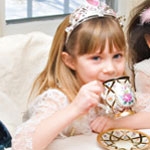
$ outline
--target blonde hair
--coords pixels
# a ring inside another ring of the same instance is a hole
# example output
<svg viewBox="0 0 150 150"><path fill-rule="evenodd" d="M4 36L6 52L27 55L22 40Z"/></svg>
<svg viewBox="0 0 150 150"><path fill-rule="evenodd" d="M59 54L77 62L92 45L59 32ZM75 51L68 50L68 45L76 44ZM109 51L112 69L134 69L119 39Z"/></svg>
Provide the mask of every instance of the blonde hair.
<svg viewBox="0 0 150 150"><path fill-rule="evenodd" d="M82 23L74 29L70 36L68 41L65 44L66 39L66 35L65 30L68 25L69 27L69 15L60 25L57 30L55 35L53 41L49 56L48 62L45 68L40 74L35 81L33 86L32 93L36 88L36 95L40 94L49 88L56 88L61 90L68 96L69 100L71 100L72 101L79 90L80 89L80 85L75 75L75 72L65 65L61 57L62 51L67 51L70 55L74 56L76 52L76 54L81 55L94 52L96 49L100 47L102 52L105 48L106 38L107 40L108 38L110 51L114 50L113 49L113 45L119 50L125 50L126 48L124 34L120 25L116 19L116 18L108 16L104 17L99 17L88 20Z"/></svg>

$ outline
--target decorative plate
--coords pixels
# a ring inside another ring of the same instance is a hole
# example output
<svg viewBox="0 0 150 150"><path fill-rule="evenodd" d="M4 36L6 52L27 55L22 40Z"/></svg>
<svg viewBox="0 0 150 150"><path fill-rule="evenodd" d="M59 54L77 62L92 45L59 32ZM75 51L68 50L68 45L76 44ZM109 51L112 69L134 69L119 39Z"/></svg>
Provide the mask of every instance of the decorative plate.
<svg viewBox="0 0 150 150"><path fill-rule="evenodd" d="M135 130L125 129L112 129L114 130L109 130L98 135L97 138L98 143L103 147L110 150L142 150L146 149L150 147L150 137L143 133Z"/></svg>

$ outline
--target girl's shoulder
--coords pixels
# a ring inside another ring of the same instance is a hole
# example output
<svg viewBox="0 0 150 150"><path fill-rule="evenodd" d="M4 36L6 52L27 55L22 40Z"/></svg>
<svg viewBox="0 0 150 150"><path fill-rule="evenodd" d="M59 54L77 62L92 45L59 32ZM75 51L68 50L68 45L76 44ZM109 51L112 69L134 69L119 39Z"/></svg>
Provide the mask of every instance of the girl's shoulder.
<svg viewBox="0 0 150 150"><path fill-rule="evenodd" d="M50 89L49 89L45 91L41 94L34 99L36 100L33 100L29 107L30 108L34 107L38 108L39 106L39 108L45 106L47 107L53 104L58 105L61 107L64 107L69 104L69 101L67 97L62 91L58 89L52 89L54 88Z"/></svg>
<svg viewBox="0 0 150 150"><path fill-rule="evenodd" d="M54 97L54 98L58 97L62 97L67 98L67 97L61 90L54 88L49 88L49 89L45 91L40 95L37 97L46 97L44 98L49 97Z"/></svg>
<svg viewBox="0 0 150 150"><path fill-rule="evenodd" d="M45 91L36 98L34 103L38 103L40 101L46 101L44 102L50 101L54 101L58 103L61 102L68 103L68 99L66 95L60 90L58 89L51 88Z"/></svg>
<svg viewBox="0 0 150 150"><path fill-rule="evenodd" d="M24 121L28 120L31 116L33 116L38 113L45 112L47 112L47 110L49 110L48 112L54 111L56 111L65 107L69 104L69 101L67 97L61 90L55 89L49 89L45 91L41 94L35 98L36 99L31 102L33 103L30 103L27 110L24 114L23 119Z"/></svg>
<svg viewBox="0 0 150 150"><path fill-rule="evenodd" d="M140 62L135 64L134 67L135 72L139 72L139 71L144 73L145 74L149 76L150 74L150 66L149 68L150 62L150 58L148 59L146 59Z"/></svg>

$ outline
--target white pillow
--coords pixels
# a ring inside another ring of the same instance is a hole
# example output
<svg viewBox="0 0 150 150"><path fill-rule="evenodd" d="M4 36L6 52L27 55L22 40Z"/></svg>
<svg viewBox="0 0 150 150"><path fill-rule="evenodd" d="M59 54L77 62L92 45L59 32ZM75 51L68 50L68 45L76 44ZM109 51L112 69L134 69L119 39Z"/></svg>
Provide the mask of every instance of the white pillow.
<svg viewBox="0 0 150 150"><path fill-rule="evenodd" d="M21 117L21 113L20 115L19 110L16 104L10 99L9 98L8 96L1 92L0 93L0 119L7 128L11 134L11 136L14 132L19 122L21 122L22 118Z"/></svg>
<svg viewBox="0 0 150 150"><path fill-rule="evenodd" d="M0 96L0 103L1 101L0 107L2 110L0 108L0 117L2 117L5 122L4 123L8 124L9 127L12 132L14 131L14 126L15 126L21 123L21 118L27 107L27 101L33 82L35 78L43 69L44 68L47 61L51 45L52 39L50 36L40 32L31 32L33 33L23 34L13 35L7 36L0 38L0 92L2 93ZM12 127L9 126L12 125Z"/></svg>

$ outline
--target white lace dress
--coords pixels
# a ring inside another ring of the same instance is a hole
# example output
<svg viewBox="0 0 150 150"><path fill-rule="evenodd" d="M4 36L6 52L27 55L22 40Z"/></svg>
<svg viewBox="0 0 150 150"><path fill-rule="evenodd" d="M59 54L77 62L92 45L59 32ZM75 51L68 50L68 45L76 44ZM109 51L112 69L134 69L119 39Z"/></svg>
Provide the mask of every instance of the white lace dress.
<svg viewBox="0 0 150 150"><path fill-rule="evenodd" d="M32 138L33 134L36 129L36 127L40 124L42 120L50 116L57 111L64 108L65 107L69 104L69 102L67 98L60 90L56 89L49 89L39 96L37 98L31 105L29 109L25 115L26 120L23 124L19 126L14 137L12 141L12 150L32 150ZM99 112L94 109L91 109L88 114L81 117L76 120L70 125L66 128L59 134L57 138L62 138L70 136L73 134L73 135L86 134L90 134L92 133L89 125L90 122L97 117L98 113Z"/></svg>
<svg viewBox="0 0 150 150"><path fill-rule="evenodd" d="M136 64L135 64L134 68L135 72L135 83L136 91L137 103L135 109L138 111L143 111L150 112L150 59L147 59L143 61Z"/></svg>

